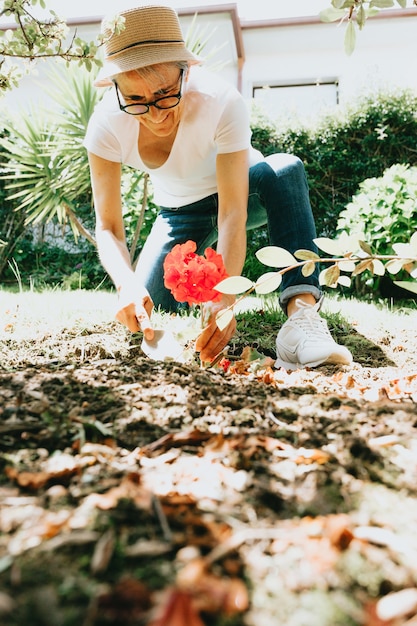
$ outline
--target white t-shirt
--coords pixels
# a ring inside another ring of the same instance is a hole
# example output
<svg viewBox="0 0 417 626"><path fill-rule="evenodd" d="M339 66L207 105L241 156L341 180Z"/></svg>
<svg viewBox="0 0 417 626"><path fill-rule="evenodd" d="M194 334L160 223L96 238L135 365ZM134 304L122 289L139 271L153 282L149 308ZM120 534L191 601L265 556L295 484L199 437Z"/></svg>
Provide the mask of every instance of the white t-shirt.
<svg viewBox="0 0 417 626"><path fill-rule="evenodd" d="M247 105L238 91L220 77L198 66L191 66L189 78L183 88L183 109L176 137L167 161L158 168L150 168L141 160L138 148L140 125L135 117L120 111L114 89L109 90L97 106L89 122L84 144L89 151L109 161L119 162L149 173L153 185L155 202L160 206L179 207L194 202L217 192L216 177L216 155L250 148L251 132ZM251 155L251 164L262 160L262 155L253 149Z"/></svg>

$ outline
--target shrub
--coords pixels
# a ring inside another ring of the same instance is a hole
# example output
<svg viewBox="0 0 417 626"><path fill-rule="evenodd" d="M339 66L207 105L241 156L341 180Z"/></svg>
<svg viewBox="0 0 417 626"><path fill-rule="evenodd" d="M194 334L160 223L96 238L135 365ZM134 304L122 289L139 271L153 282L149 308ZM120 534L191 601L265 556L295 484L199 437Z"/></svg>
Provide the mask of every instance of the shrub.
<svg viewBox="0 0 417 626"><path fill-rule="evenodd" d="M350 234L362 234L378 255L392 254L392 244L406 241L417 229L417 167L410 167L400 164L396 164L387 169L380 178L368 178L359 185L359 189L350 202L340 214L337 226L338 230L345 230Z"/></svg>
<svg viewBox="0 0 417 626"><path fill-rule="evenodd" d="M339 215L365 178L382 175L383 171L395 163L417 165L417 95L408 90L394 93L379 93L361 97L340 111L320 117L314 125L304 126L300 124L276 123L263 118L256 112L252 122L253 145L266 155L275 152L287 152L295 154L303 160L309 181L312 207L316 222L318 235L334 236Z"/></svg>
<svg viewBox="0 0 417 626"><path fill-rule="evenodd" d="M411 167L401 164L396 164L385 170L381 177L371 177L360 183L358 192L353 196L352 200L340 214L337 225L338 229L352 235L356 235L371 245L373 252L379 255L393 255L393 244L407 242L413 233L417 231L417 167ZM381 288L381 279L371 276L366 272L356 277L356 288L361 287L362 291L376 290ZM382 281L383 289L387 287L387 279ZM404 279L408 277L405 272Z"/></svg>

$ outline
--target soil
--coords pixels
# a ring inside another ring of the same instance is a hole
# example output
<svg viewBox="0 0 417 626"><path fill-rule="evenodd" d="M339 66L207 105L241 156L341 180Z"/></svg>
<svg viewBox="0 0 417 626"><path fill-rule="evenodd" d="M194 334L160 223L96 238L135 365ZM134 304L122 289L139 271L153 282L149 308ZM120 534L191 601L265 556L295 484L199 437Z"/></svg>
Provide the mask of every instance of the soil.
<svg viewBox="0 0 417 626"><path fill-rule="evenodd" d="M5 626L140 626L399 626L417 624L417 353L416 314L393 317L389 327L380 325L374 308L360 320L336 324L332 330L354 352L354 363L348 367L328 367L290 372L275 369L247 348L241 318L229 361L207 369L192 364L152 361L142 355L139 334L131 336L113 322L47 329L19 340L13 337L13 319L2 336L0 359L0 622ZM262 322L260 335L277 332Z"/></svg>

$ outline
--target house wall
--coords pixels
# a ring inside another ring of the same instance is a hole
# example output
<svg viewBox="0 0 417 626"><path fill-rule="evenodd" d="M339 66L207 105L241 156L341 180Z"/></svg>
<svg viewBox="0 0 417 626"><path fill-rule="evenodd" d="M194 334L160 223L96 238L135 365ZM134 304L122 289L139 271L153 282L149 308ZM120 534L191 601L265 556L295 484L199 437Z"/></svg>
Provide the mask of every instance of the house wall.
<svg viewBox="0 0 417 626"><path fill-rule="evenodd" d="M347 102L361 93L380 88L411 88L417 90L417 73L414 69L414 60L417 54L417 15L414 11L409 17L381 18L369 19L362 31L358 32L355 49L351 57L345 54L343 45L344 27L339 27L335 24L316 23L280 26L243 28L243 36L246 59L242 74L242 92L247 98L251 97L253 84L281 84L311 82L318 82L328 79L335 79L339 85L339 103Z"/></svg>

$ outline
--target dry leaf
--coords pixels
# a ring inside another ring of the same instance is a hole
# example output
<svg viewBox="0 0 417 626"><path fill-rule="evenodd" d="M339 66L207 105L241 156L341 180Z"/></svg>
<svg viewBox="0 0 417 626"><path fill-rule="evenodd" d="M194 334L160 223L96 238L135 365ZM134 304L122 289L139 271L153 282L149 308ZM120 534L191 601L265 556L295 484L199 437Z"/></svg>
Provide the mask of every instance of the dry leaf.
<svg viewBox="0 0 417 626"><path fill-rule="evenodd" d="M379 600L376 605L376 613L379 618L386 621L394 620L405 617L409 615L414 615L417 611L417 588L407 588L387 595Z"/></svg>
<svg viewBox="0 0 417 626"><path fill-rule="evenodd" d="M114 552L115 542L115 534L113 529L110 529L101 536L95 547L90 566L92 573L97 574L105 571L106 570Z"/></svg>
<svg viewBox="0 0 417 626"><path fill-rule="evenodd" d="M208 564L203 557L199 557L192 560L184 566L177 576L177 581L178 587L186 591L192 595L196 607L201 611L209 613L222 613L230 615L243 612L248 609L249 603L248 593L244 582L239 578L224 578L211 574L208 570Z"/></svg>
<svg viewBox="0 0 417 626"><path fill-rule="evenodd" d="M166 602L162 609L162 613L160 617L150 622L147 626L205 626L198 613L193 606L193 601L191 595L186 592L174 588L169 594Z"/></svg>
<svg viewBox="0 0 417 626"><path fill-rule="evenodd" d="M85 467L96 464L96 459L90 455L89 457L78 455L74 456L63 453L49 456L49 458L42 464L42 470L38 472L34 472L24 471L20 472L15 468L9 466L5 468L6 475L12 480L16 481L20 486L30 489L37 490L43 487L51 481L64 480L69 480L75 474L80 471Z"/></svg>

